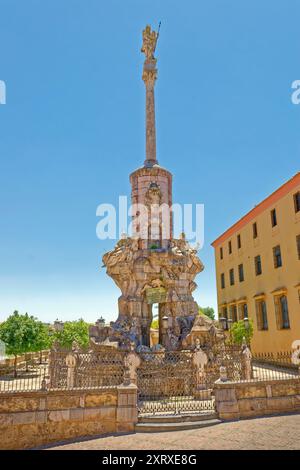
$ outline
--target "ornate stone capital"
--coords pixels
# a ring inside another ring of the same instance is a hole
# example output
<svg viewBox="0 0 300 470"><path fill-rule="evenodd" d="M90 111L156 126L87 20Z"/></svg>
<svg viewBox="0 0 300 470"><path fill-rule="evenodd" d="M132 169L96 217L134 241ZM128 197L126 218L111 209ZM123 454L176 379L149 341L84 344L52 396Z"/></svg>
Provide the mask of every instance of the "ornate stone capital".
<svg viewBox="0 0 300 470"><path fill-rule="evenodd" d="M156 59L149 59L144 62L144 65L142 78L146 86L146 88L149 87L154 87L155 81L157 78Z"/></svg>

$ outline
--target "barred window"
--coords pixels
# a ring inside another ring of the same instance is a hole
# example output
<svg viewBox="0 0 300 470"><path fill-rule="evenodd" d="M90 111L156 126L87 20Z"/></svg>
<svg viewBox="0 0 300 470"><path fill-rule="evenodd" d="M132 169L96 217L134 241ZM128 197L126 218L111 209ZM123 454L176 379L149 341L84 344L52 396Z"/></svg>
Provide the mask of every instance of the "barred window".
<svg viewBox="0 0 300 470"><path fill-rule="evenodd" d="M234 285L234 269L232 269L234 268L230 269L229 273L230 285Z"/></svg>
<svg viewBox="0 0 300 470"><path fill-rule="evenodd" d="M225 330L229 329L228 328L228 324L227 322L228 318L228 315L227 306L224 306L222 309L222 317L226 319L226 321L224 327L225 325Z"/></svg>
<svg viewBox="0 0 300 470"><path fill-rule="evenodd" d="M223 249L221 246L220 251L220 258L222 261L223 257Z"/></svg>
<svg viewBox="0 0 300 470"><path fill-rule="evenodd" d="M238 267L239 277L239 281L242 282L244 281L244 273L243 264L240 264Z"/></svg>
<svg viewBox="0 0 300 470"><path fill-rule="evenodd" d="M282 261L280 245L277 245L277 246L273 248L273 252L274 266L276 268L278 268L282 266Z"/></svg>
<svg viewBox="0 0 300 470"><path fill-rule="evenodd" d="M228 249L230 255L232 252L232 243L230 240L228 243Z"/></svg>
<svg viewBox="0 0 300 470"><path fill-rule="evenodd" d="M237 246L239 250L241 247L241 237L239 233L237 236Z"/></svg>
<svg viewBox="0 0 300 470"><path fill-rule="evenodd" d="M295 194L294 195L294 203L295 211L296 213L300 211L300 191L299 191Z"/></svg>
<svg viewBox="0 0 300 470"><path fill-rule="evenodd" d="M254 260L255 262L255 274L257 275L261 275L262 273L262 266L261 259L260 255L257 255Z"/></svg>
<svg viewBox="0 0 300 470"><path fill-rule="evenodd" d="M288 308L288 304L286 295L279 295L274 297L275 306L276 318L277 328L280 329L288 329L290 328L289 315Z"/></svg>
<svg viewBox="0 0 300 470"><path fill-rule="evenodd" d="M254 239L258 237L257 223L255 223L257 222L253 223L252 227L253 231L253 237Z"/></svg>
<svg viewBox="0 0 300 470"><path fill-rule="evenodd" d="M268 325L267 312L265 300L257 300L256 303L256 308L257 326L258 330L268 330Z"/></svg>
<svg viewBox="0 0 300 470"><path fill-rule="evenodd" d="M246 302L244 305L243 303L243 309L244 319L247 318L248 318L248 306Z"/></svg>
<svg viewBox="0 0 300 470"><path fill-rule="evenodd" d="M276 209L273 209L271 212L271 221L272 227L275 227L277 224L277 220Z"/></svg>
<svg viewBox="0 0 300 470"><path fill-rule="evenodd" d="M224 273L221 273L221 288L224 289L225 287L225 277Z"/></svg>
<svg viewBox="0 0 300 470"><path fill-rule="evenodd" d="M231 315L230 316L233 322L237 322L238 318L237 317L237 306L235 305L231 305L230 310Z"/></svg>
<svg viewBox="0 0 300 470"><path fill-rule="evenodd" d="M247 303L242 303L240 304L239 305L238 312L239 320L245 320L243 319L248 318L248 308Z"/></svg>

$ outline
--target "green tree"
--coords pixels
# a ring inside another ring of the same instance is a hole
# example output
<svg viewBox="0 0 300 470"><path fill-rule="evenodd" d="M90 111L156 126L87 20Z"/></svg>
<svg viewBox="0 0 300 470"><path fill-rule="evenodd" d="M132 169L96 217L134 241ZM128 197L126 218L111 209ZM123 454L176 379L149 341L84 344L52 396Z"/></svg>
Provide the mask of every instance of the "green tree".
<svg viewBox="0 0 300 470"><path fill-rule="evenodd" d="M85 347L88 345L89 341L88 323L84 322L83 318L78 320L74 321L65 322L62 331L55 331L53 336L54 340L58 342L62 347L71 347L73 342L76 341L81 347Z"/></svg>
<svg viewBox="0 0 300 470"><path fill-rule="evenodd" d="M27 313L23 315L18 313L18 311L14 311L12 315L7 318L7 320L0 325L0 339L5 343L7 355L8 354L14 355L14 375L17 376L17 356L24 353L34 351L35 349L35 343L38 332L38 320L32 316L29 316Z"/></svg>
<svg viewBox="0 0 300 470"><path fill-rule="evenodd" d="M212 320L216 319L215 318L215 313L213 308L211 307L200 307L199 305L199 314L202 315L206 316Z"/></svg>
<svg viewBox="0 0 300 470"><path fill-rule="evenodd" d="M32 351L43 352L41 351L46 350L50 348L53 341L53 337L51 335L49 327L44 324L40 321L38 321L36 325L36 334L34 342ZM40 362L41 364L42 357L40 353Z"/></svg>
<svg viewBox="0 0 300 470"><path fill-rule="evenodd" d="M158 318L154 318L152 321L151 326L151 328L156 329L160 328L159 327L159 322Z"/></svg>
<svg viewBox="0 0 300 470"><path fill-rule="evenodd" d="M248 324L248 328L246 328L244 320L240 320L237 322L233 323L230 329L230 339L233 344L241 345L243 341L243 338L245 338L247 342L247 344L250 344L250 341L253 336L253 321L249 319Z"/></svg>

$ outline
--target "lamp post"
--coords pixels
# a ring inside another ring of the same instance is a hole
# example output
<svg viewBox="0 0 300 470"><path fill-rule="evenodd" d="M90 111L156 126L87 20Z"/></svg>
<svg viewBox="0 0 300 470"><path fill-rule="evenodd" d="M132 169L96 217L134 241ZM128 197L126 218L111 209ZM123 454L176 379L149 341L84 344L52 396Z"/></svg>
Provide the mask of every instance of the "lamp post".
<svg viewBox="0 0 300 470"><path fill-rule="evenodd" d="M249 321L248 317L244 317L244 325L246 330L248 331L249 329Z"/></svg>
<svg viewBox="0 0 300 470"><path fill-rule="evenodd" d="M243 320L244 322L245 329L247 334L247 339L249 343L249 347L250 345L250 338L248 337L249 327L250 327L249 323L249 319L246 315Z"/></svg>
<svg viewBox="0 0 300 470"><path fill-rule="evenodd" d="M227 329L227 319L224 317L220 317L219 319L221 326L224 331Z"/></svg>
<svg viewBox="0 0 300 470"><path fill-rule="evenodd" d="M230 343L232 343L232 335L231 328L233 321L231 318L228 318L227 321L228 329L229 331Z"/></svg>
<svg viewBox="0 0 300 470"><path fill-rule="evenodd" d="M97 320L96 324L97 323L100 328L103 328L105 325L105 320L102 316Z"/></svg>

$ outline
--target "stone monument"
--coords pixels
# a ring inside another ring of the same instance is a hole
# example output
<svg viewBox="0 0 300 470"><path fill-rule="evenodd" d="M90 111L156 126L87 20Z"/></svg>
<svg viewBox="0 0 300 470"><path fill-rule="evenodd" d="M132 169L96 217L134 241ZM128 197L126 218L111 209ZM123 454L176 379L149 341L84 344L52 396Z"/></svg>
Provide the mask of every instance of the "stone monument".
<svg viewBox="0 0 300 470"><path fill-rule="evenodd" d="M196 287L195 276L203 270L203 264L197 256L197 250L193 249L186 240L183 233L179 239L173 239L172 226L172 174L158 164L156 153L155 108L154 88L157 77L157 60L154 56L158 34L147 25L143 33L143 43L141 51L145 54L142 78L145 84L146 94L146 158L142 167L134 171L130 176L132 205L138 209L132 214L134 219L132 236L123 235L113 250L103 255L103 262L108 274L122 291L118 301L119 313L117 320L101 331L106 337L106 344L117 341L120 347L127 347L133 342L138 350L147 349L150 345L150 327L153 317L152 306L158 303L159 333L159 344L167 350L176 350L182 348L198 314L198 306L192 294ZM145 214L141 215L139 207L146 208ZM161 210L157 211L157 207L164 207L165 213Z"/></svg>

